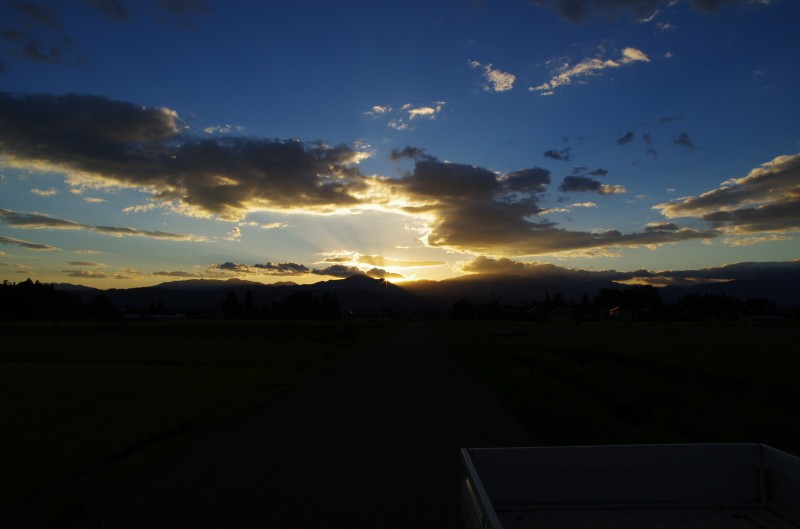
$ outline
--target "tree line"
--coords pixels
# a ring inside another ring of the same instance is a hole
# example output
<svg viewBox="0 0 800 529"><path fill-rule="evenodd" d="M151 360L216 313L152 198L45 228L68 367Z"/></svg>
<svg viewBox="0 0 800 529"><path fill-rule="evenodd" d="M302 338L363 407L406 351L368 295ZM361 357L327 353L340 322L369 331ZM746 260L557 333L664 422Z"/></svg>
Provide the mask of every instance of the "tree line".
<svg viewBox="0 0 800 529"><path fill-rule="evenodd" d="M518 320L552 321L559 320L626 320L653 321L660 320L683 321L735 320L743 318L777 319L783 317L798 317L795 312L783 310L772 300L751 298L744 300L728 296L723 293L687 294L672 303L664 302L657 288L648 285L625 288L602 288L591 298L585 292L579 301L567 301L561 293L551 295L547 292L541 301L534 300L518 304L502 304L496 301L477 303L467 299L460 299L454 302L449 312L450 317L456 319Z"/></svg>

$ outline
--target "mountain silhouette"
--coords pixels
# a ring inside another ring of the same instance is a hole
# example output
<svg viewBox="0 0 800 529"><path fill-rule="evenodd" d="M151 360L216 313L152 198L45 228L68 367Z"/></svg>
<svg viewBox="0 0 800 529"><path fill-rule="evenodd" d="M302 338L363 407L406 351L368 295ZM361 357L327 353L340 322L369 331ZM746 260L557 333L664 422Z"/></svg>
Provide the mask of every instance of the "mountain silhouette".
<svg viewBox="0 0 800 529"><path fill-rule="evenodd" d="M156 304L180 311L205 311L218 314L223 299L232 291L241 302L250 292L255 308L280 301L297 292L326 292L336 295L342 310L351 312L392 310L409 311L448 310L458 299L467 299L476 303L495 301L501 304L516 305L543 301L545 297L560 294L567 301L580 301L585 293L590 299L601 289L622 289L630 287L609 278L609 273L599 273L552 267L536 275L513 274L473 274L439 281L425 280L397 284L359 274L343 279L326 280L311 284L298 284L291 282L268 284L240 279L197 279L170 281L148 287L103 290L72 284L54 284L55 288L74 292L87 301L99 295L105 296L118 307L140 309ZM688 294L720 294L739 299L770 299L781 305L800 305L800 263L790 262L784 266L754 267L748 264L732 265L725 269L729 276L723 282L709 278L694 286L670 286L658 289L664 302L673 302Z"/></svg>

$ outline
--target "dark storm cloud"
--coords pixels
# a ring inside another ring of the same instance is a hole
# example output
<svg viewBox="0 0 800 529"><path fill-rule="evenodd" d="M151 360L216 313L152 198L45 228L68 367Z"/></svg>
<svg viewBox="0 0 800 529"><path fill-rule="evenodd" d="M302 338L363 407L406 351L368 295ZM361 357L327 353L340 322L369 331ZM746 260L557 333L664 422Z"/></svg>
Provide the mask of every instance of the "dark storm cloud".
<svg viewBox="0 0 800 529"><path fill-rule="evenodd" d="M12 1L7 4L11 9L23 15L27 20L35 22L36 24L48 29L61 29L61 19L58 11L51 7L31 2L19 1Z"/></svg>
<svg viewBox="0 0 800 529"><path fill-rule="evenodd" d="M623 234L615 230L600 232L576 232L557 228L556 223L538 219L537 214L543 210L538 206L539 191L547 187L544 170L534 168L520 173L530 178L534 175L540 175L535 185L528 185L526 193L515 193L512 173L499 175L484 168L464 164L446 163L433 158L416 162L413 171L393 183L396 192L404 194L419 205L410 205L403 209L410 214L424 213L432 218L426 241L429 246L453 248L460 251L498 253L510 255L532 255L553 252L615 246L652 245L671 243L692 239L706 239L718 236L716 230L701 231L685 228L675 231L654 231L641 233ZM598 183L598 188L608 193L625 191L619 186L608 186Z"/></svg>
<svg viewBox="0 0 800 529"><path fill-rule="evenodd" d="M234 137L197 139L183 135L182 125L175 112L161 108L148 108L96 96L70 94L62 96L42 95L16 96L0 93L0 152L12 166L33 165L88 177L92 185L124 186L153 191L155 200L201 215L215 215L232 220L240 219L249 209L285 209L306 208L329 211L341 207L359 205L356 193L366 190L365 178L355 166L364 155L347 146L333 146L289 140Z"/></svg>
<svg viewBox="0 0 800 529"><path fill-rule="evenodd" d="M346 278L355 275L362 275L363 273L356 267L351 267L343 265L332 265L323 269L315 269L311 271L312 274L342 278Z"/></svg>
<svg viewBox="0 0 800 529"><path fill-rule="evenodd" d="M87 3L107 16L114 19L121 20L126 20L130 18L130 14L124 3L118 0L86 0Z"/></svg>
<svg viewBox="0 0 800 529"><path fill-rule="evenodd" d="M423 149L411 146L407 146L400 150L394 149L390 152L389 159L392 161L397 161L405 158L413 160L431 159L432 157Z"/></svg>
<svg viewBox="0 0 800 529"><path fill-rule="evenodd" d="M469 273L486 274L509 274L531 276L556 275L570 275L574 271L551 264L534 262L529 263L517 261L507 258L494 258L483 256L479 256L462 266L462 270Z"/></svg>
<svg viewBox="0 0 800 529"><path fill-rule="evenodd" d="M617 194L624 193L626 189L622 186L603 184L600 180L578 175L571 175L564 178L558 189L563 192L595 192L602 195L611 194Z"/></svg>
<svg viewBox="0 0 800 529"><path fill-rule="evenodd" d="M630 16L637 20L647 20L654 16L661 6L670 6L675 0L528 0L533 5L552 9L563 18L572 22L581 22L596 17L608 19L620 16ZM731 5L764 4L762 0L687 0L697 10L709 14L715 12L723 7Z"/></svg>
<svg viewBox="0 0 800 529"><path fill-rule="evenodd" d="M26 248L36 250L46 251L55 250L59 250L59 248L44 244L36 243L31 242L9 237L4 236L0 236L0 244L12 244L20 246Z"/></svg>
<svg viewBox="0 0 800 529"><path fill-rule="evenodd" d="M573 155L571 148L566 148L561 150L551 149L548 150L543 153L543 157L550 158L555 160L564 161L569 161L572 159Z"/></svg>
<svg viewBox="0 0 800 529"><path fill-rule="evenodd" d="M674 278L698 278L714 280L739 280L762 276L765 274L791 271L800 273L800 261L775 262L744 262L725 265L718 267L711 267L703 269L693 270L670 270L657 272L657 275Z"/></svg>
<svg viewBox="0 0 800 529"><path fill-rule="evenodd" d="M176 234L167 232L142 230L127 227L101 226L88 225L68 220L59 219L36 213L23 213L5 209L0 209L0 220L15 228L38 229L83 230L97 232L113 236L138 236L181 241L193 241L204 240L204 238L187 234Z"/></svg>
<svg viewBox="0 0 800 529"><path fill-rule="evenodd" d="M685 132L683 132L677 137L673 140L674 144L684 147L688 149L692 149L696 146L694 142L690 136Z"/></svg>
<svg viewBox="0 0 800 529"><path fill-rule="evenodd" d="M796 195L783 202L768 204L752 208L742 208L726 211L719 211L703 215L703 219L716 228L730 228L733 233L748 233L786 231L800 230L800 195Z"/></svg>
<svg viewBox="0 0 800 529"><path fill-rule="evenodd" d="M521 262L506 258L494 258L479 256L463 266L462 271L479 274L510 274L533 277L541 277L577 280L583 279L596 280L607 280L630 284L648 284L658 286L679 285L689 286L703 283L761 278L767 275L790 272L800 274L800 261L774 262L746 262L695 270L668 270L652 271L646 270L624 271L609 270L599 271L590 271L579 269L569 269L546 263Z"/></svg>
<svg viewBox="0 0 800 529"><path fill-rule="evenodd" d="M65 54L74 47L75 43L71 38L62 36L51 40L50 42L45 42L35 37L31 34L27 32L13 29L4 29L0 34L3 40L8 43L13 54L40 63L54 63L60 61Z"/></svg>
<svg viewBox="0 0 800 529"><path fill-rule="evenodd" d="M207 269L209 271L220 271L249 274L255 274L277 276L286 276L305 275L312 272L309 268L304 265L295 263L277 263L267 262L262 264L246 265L228 261L221 264L210 265Z"/></svg>
<svg viewBox="0 0 800 529"><path fill-rule="evenodd" d="M246 265L234 263L229 261L218 265L210 265L209 269L229 271L233 272L250 273L250 267Z"/></svg>
<svg viewBox="0 0 800 529"><path fill-rule="evenodd" d="M622 136L616 140L617 145L621 145L621 146L625 145L629 143L633 140L635 136L633 132L632 131L628 131Z"/></svg>
<svg viewBox="0 0 800 529"><path fill-rule="evenodd" d="M795 231L800 229L800 154L780 156L750 171L746 177L725 181L717 188L701 194L653 206L669 218L691 217L700 218L708 222L712 226L733 234L765 232Z"/></svg>
<svg viewBox="0 0 800 529"><path fill-rule="evenodd" d="M655 224L651 224L645 227L645 232L662 232L666 231L673 232L678 230L681 228L677 224L673 223L657 223Z"/></svg>
<svg viewBox="0 0 800 529"><path fill-rule="evenodd" d="M502 177L501 182L509 191L519 193L539 193L545 191L551 182L550 171L538 167L535 167L508 173Z"/></svg>
<svg viewBox="0 0 800 529"><path fill-rule="evenodd" d="M208 14L211 10L207 0L159 0L159 4L168 12L173 15L179 17L185 17L197 14Z"/></svg>
<svg viewBox="0 0 800 529"><path fill-rule="evenodd" d="M646 151L648 155L652 156L654 158L658 158L658 152L654 146L652 136L648 133L642 134L642 138L647 147Z"/></svg>
<svg viewBox="0 0 800 529"><path fill-rule="evenodd" d="M301 264L291 262L283 263L277 263L267 262L262 264L254 264L253 267L264 273L271 275L303 275L309 273L310 269L306 266Z"/></svg>

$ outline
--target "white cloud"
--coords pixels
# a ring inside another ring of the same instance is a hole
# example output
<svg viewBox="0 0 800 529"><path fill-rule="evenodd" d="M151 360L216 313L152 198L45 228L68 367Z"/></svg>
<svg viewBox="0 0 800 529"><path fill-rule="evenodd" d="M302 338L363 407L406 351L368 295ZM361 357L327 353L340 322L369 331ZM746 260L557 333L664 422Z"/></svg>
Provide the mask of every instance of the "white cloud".
<svg viewBox="0 0 800 529"><path fill-rule="evenodd" d="M423 106L415 107L408 104L404 105L403 109L407 110L410 121L418 118L435 119L442 110L447 102L439 101L433 106Z"/></svg>
<svg viewBox="0 0 800 529"><path fill-rule="evenodd" d="M35 188L31 189L31 193L39 196L46 197L53 196L58 194L58 190L52 187L43 190Z"/></svg>
<svg viewBox="0 0 800 529"><path fill-rule="evenodd" d="M556 69L554 76L548 81L538 86L529 87L529 91L537 92L543 95L552 95L556 89L570 84L575 80L584 83L586 78L599 75L604 70L638 62L649 62L650 60L643 51L630 47L625 47L622 52L621 57L617 59L586 58L574 65L566 62Z"/></svg>
<svg viewBox="0 0 800 529"><path fill-rule="evenodd" d="M236 226L232 228L232 229L228 234L227 232L225 239L228 240L240 240L242 235L241 230L238 226Z"/></svg>
<svg viewBox="0 0 800 529"><path fill-rule="evenodd" d="M107 201L106 199L93 197L84 197L83 200L88 203L103 203Z"/></svg>
<svg viewBox="0 0 800 529"><path fill-rule="evenodd" d="M517 77L514 74L494 69L492 64L488 64L484 65L477 61L469 61L470 66L474 68L483 68L483 76L487 81L483 87L484 91L504 92L512 89Z"/></svg>
<svg viewBox="0 0 800 529"><path fill-rule="evenodd" d="M392 111L392 107L389 105L375 105L369 110L363 113L366 116L376 118L387 114Z"/></svg>

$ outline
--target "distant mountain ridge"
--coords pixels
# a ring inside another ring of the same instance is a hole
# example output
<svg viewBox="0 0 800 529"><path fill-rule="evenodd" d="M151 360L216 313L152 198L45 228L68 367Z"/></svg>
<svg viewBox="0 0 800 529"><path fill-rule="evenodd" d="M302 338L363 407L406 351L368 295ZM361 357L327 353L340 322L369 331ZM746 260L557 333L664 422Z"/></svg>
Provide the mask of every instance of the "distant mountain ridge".
<svg viewBox="0 0 800 529"><path fill-rule="evenodd" d="M146 308L154 303L176 310L204 310L219 313L221 304L231 290L242 302L249 291L256 307L277 302L296 292L326 292L336 295L342 309L346 311L375 311L386 309L409 311L438 309L446 310L458 299L468 299L479 304L491 301L513 305L543 301L546 296L562 295L565 300L579 302L585 293L591 300L600 289L616 289L631 288L610 278L608 273L577 272L564 269L549 269L547 273L536 275L514 274L473 274L439 281L423 280L397 284L363 275L356 275L343 279L327 280L312 284L299 284L288 282L269 284L239 279L195 279L171 281L148 287L103 290L72 284L54 284L55 288L75 292L87 300L98 295L107 296L111 302L120 307ZM708 277L705 282L689 286L668 286L659 289L662 299L672 303L687 294L722 294L744 300L749 298L770 299L781 305L800 305L800 263L789 263L787 267L752 267L746 276L721 282Z"/></svg>

